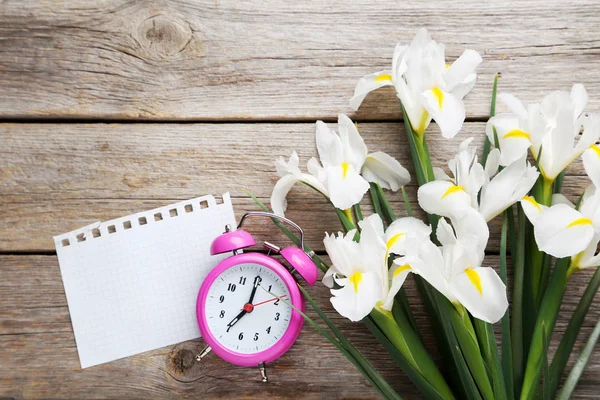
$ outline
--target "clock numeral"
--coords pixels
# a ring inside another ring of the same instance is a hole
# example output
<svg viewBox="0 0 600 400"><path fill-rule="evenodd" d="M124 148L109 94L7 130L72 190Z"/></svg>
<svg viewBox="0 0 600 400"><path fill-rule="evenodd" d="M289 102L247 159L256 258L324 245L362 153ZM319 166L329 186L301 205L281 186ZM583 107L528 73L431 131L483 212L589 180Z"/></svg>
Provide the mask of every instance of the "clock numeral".
<svg viewBox="0 0 600 400"><path fill-rule="evenodd" d="M232 326L228 325L227 328L226 332L228 333Z"/></svg>
<svg viewBox="0 0 600 400"><path fill-rule="evenodd" d="M239 336L238 337L238 338L240 341L243 340L243 332L240 332Z"/></svg>
<svg viewBox="0 0 600 400"><path fill-rule="evenodd" d="M278 312L277 312L274 319L276 321L278 321L280 317L280 313Z"/></svg>
<svg viewBox="0 0 600 400"><path fill-rule="evenodd" d="M224 318L225 314L225 311L223 310L221 310L219 316L220 318Z"/></svg>
<svg viewBox="0 0 600 400"><path fill-rule="evenodd" d="M229 283L228 286L227 291L234 292L235 292L236 288L236 285L234 284Z"/></svg>
<svg viewBox="0 0 600 400"><path fill-rule="evenodd" d="M266 329L266 333L269 334L270 334L271 328L271 326L270 326Z"/></svg>
<svg viewBox="0 0 600 400"><path fill-rule="evenodd" d="M259 339L259 333L255 333L253 340L256 341Z"/></svg>
<svg viewBox="0 0 600 400"><path fill-rule="evenodd" d="M272 285L269 285L268 292L271 292L272 288Z"/></svg>
<svg viewBox="0 0 600 400"><path fill-rule="evenodd" d="M225 298L224 299L224 295L221 295L219 299L219 303L223 303Z"/></svg>
<svg viewBox="0 0 600 400"><path fill-rule="evenodd" d="M241 285L245 285L246 281L246 277L242 277L244 276L240 277L239 284Z"/></svg>
<svg viewBox="0 0 600 400"><path fill-rule="evenodd" d="M277 305L275 306L279 305L280 299L279 297L274 303L274 305Z"/></svg>

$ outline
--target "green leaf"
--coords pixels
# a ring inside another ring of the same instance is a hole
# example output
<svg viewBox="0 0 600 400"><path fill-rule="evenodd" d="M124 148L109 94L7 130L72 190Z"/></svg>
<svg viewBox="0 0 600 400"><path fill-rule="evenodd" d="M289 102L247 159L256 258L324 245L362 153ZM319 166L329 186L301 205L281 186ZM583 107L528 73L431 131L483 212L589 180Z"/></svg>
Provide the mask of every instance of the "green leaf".
<svg viewBox="0 0 600 400"><path fill-rule="evenodd" d="M557 177L554 183L553 190L554 193L560 193L562 188L562 185L564 181L564 177L566 172L566 169L564 169Z"/></svg>
<svg viewBox="0 0 600 400"><path fill-rule="evenodd" d="M356 229L356 227L354 223L350 220L342 210L336 208L335 210L345 232L352 231L350 230ZM358 242L358 237L359 236L355 236L354 240ZM358 231L357 234L358 235Z"/></svg>
<svg viewBox="0 0 600 400"><path fill-rule="evenodd" d="M401 189L408 217L409 216L413 216L412 208L407 194L404 186L402 186Z"/></svg>
<svg viewBox="0 0 600 400"><path fill-rule="evenodd" d="M568 400L571 396L588 362L592 355L597 342L600 336L600 321L598 321L595 326L579 357L576 362L565 382L562 389L557 398L557 400Z"/></svg>
<svg viewBox="0 0 600 400"><path fill-rule="evenodd" d="M411 365L394 345L387 337L370 316L366 316L362 321L369 329L375 337L384 347L392 358L421 392L424 398L441 400L444 399L451 399L454 397L444 397Z"/></svg>
<svg viewBox="0 0 600 400"><path fill-rule="evenodd" d="M522 207L519 203L517 210L517 224L518 232L516 240L516 252L513 253L513 266L514 274L513 281L512 318L511 335L512 345L513 375L514 397L518 398L521 391L521 387L525 365L524 352L523 324L524 308L523 299L525 262L525 243L526 239L525 234L526 223Z"/></svg>
<svg viewBox="0 0 600 400"><path fill-rule="evenodd" d="M417 335L421 338L416 321L410 309L410 305L408 302L407 296L404 287L401 287L395 298L394 306L393 307L392 312L396 321L400 324L400 316L396 314L402 311L404 319L408 320L410 325Z"/></svg>
<svg viewBox="0 0 600 400"><path fill-rule="evenodd" d="M493 389L494 397L497 400L507 400L507 390L504 375L500 358L498 354L498 350L494 334L492 325L478 319L474 319L474 323L482 354L488 371L489 371Z"/></svg>
<svg viewBox="0 0 600 400"><path fill-rule="evenodd" d="M421 373L430 384L442 395L447 398L453 397L452 393L421 340L401 313L397 314L398 320L388 311L376 308L371 311L370 316L379 328L416 370Z"/></svg>
<svg viewBox="0 0 600 400"><path fill-rule="evenodd" d="M543 342L544 337L551 337L567 283L567 274L570 263L570 257L557 260L548 288L542 302L536 321L528 355L520 399L525 400L534 398L542 371L544 354L547 352L547 343Z"/></svg>
<svg viewBox="0 0 600 400"><path fill-rule="evenodd" d="M597 268L578 304L566 329L551 363L549 376L550 386L549 394L552 398L555 394L567 363L584 321L585 317L600 286L600 268Z"/></svg>
<svg viewBox="0 0 600 400"><path fill-rule="evenodd" d="M493 87L491 99L490 110L490 117L496 116L495 115L496 106L497 90L497 85L499 76L497 72L494 77Z"/></svg>
<svg viewBox="0 0 600 400"><path fill-rule="evenodd" d="M548 362L547 351L543 353L542 364L542 399L549 399L549 378L548 380L549 373ZM549 345L549 339L545 329L542 329L543 336L542 337L544 347L547 349Z"/></svg>
<svg viewBox="0 0 600 400"><path fill-rule="evenodd" d="M494 400L494 393L486 370L486 366L483 360L477 337L467 312L463 307L461 312L455 309L449 312L450 320L466 362L476 384L485 400Z"/></svg>
<svg viewBox="0 0 600 400"><path fill-rule="evenodd" d="M399 398L399 397L385 379L381 377L366 359L346 338L321 309L306 290L301 285L297 285L311 306L319 316L323 320L343 346L357 362L360 366L371 379L374 384L386 398Z"/></svg>
<svg viewBox="0 0 600 400"><path fill-rule="evenodd" d="M396 216L386 196L381 187L378 183L371 183L373 189L374 185L377 196L380 202L382 212L389 224L396 220Z"/></svg>
<svg viewBox="0 0 600 400"><path fill-rule="evenodd" d="M358 222L362 221L363 220L363 216L360 204L358 203L353 206L357 221Z"/></svg>
<svg viewBox="0 0 600 400"><path fill-rule="evenodd" d="M365 377L386 399L402 399L381 376L376 371L368 362L350 343L346 341L347 347L341 342L332 337L330 333L325 330L303 312L285 299L280 299L298 313L314 328L325 338L337 348ZM313 308L316 304L304 289L298 284L301 291L310 298L310 303ZM276 295L260 285L261 289L273 296L277 296ZM324 314L319 312L315 309L319 315L323 318ZM332 322L327 319L327 321Z"/></svg>
<svg viewBox="0 0 600 400"><path fill-rule="evenodd" d="M420 159L419 149L417 147L417 140L420 140L414 132L413 132L411 124L405 109L401 103L401 105L405 129L408 138L409 146L414 166L418 184L422 185L429 182L426 169L424 166L424 162Z"/></svg>
<svg viewBox="0 0 600 400"><path fill-rule="evenodd" d="M383 215L383 211L381 207L381 204L377 191L374 186L375 184L371 183L370 186L369 192L371 196L372 202L374 209L375 213L381 216L383 221L384 218Z"/></svg>
<svg viewBox="0 0 600 400"><path fill-rule="evenodd" d="M497 92L498 74L495 74L494 79L491 99L490 112L490 117L495 116L496 102ZM485 166L489 154L491 150L491 143L489 139L486 134L481 161L481 164Z"/></svg>
<svg viewBox="0 0 600 400"><path fill-rule="evenodd" d="M471 399L481 399L481 396L466 361L465 349L459 346L458 336L453 328L453 324L450 316L452 313L457 314L456 310L452 304L444 297L440 293L435 293L432 297L435 305L439 311L438 315L443 328L442 332L446 335L446 338L451 355L451 358L456 367L455 371L458 375L462 387L465 393L466 398Z"/></svg>
<svg viewBox="0 0 600 400"><path fill-rule="evenodd" d="M501 324L501 341L502 357L501 361L502 367L502 376L505 386L504 398L514 399L513 370L513 362L510 323L510 309L507 309L505 314L502 319ZM500 251L500 276L504 284L507 285L507 244L508 214L508 210L503 213L503 218L501 234ZM492 379L494 386L494 393L497 393L496 385L498 384L499 378L494 376ZM493 330L489 325L487 330L491 330L493 339Z"/></svg>

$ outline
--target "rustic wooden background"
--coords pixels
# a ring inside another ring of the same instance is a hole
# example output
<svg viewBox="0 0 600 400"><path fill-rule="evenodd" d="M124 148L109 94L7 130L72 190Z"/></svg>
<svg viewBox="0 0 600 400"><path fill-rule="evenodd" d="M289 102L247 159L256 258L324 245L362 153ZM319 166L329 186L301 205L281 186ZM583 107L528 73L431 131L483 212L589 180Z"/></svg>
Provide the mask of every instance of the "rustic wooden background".
<svg viewBox="0 0 600 400"><path fill-rule="evenodd" d="M482 143L493 75L501 72L500 89L516 94L525 101L537 101L550 90L568 90L574 82L584 82L590 94L589 110L600 112L600 4L596 1L583 2L548 0L493 2L452 0L387 2L371 0L346 1L228 0L196 1L62 1L6 0L0 3L0 398L155 398L376 397L376 393L340 354L307 326L292 350L270 367L271 383L261 385L256 369L233 367L213 356L198 364L193 357L204 347L201 338L81 371L51 236L91 223L209 193L231 192L237 215L257 209L242 191L245 187L267 202L276 177L272 161L296 149L305 163L314 153L314 120L335 121L338 112L346 112L356 119L370 149L390 152L408 165L408 149L393 92L382 90L369 96L361 110L353 115L347 104L359 76L389 67L395 41L409 42L419 27L426 26L446 47L447 56L453 60L466 48L474 48L484 56L476 89L466 98L467 120L459 137L450 142L440 140L433 125L430 136L434 162L441 166L464 138L473 135ZM337 318L327 301L327 291L320 285L311 290L335 321L400 393L411 399L419 395L362 325ZM324 200L300 187L291 192L289 216L307 228L310 245L322 252L322 233L339 229ZM600 351L596 351L575 395L581 398L600 397ZM553 347L591 274L587 271L575 275L568 290ZM587 183L580 163L573 165L566 179L565 191L573 198ZM597 299L579 336L583 342L600 315ZM493 224L487 264L497 264L498 226ZM418 303L415 311L429 344L433 336ZM276 241L270 225L257 226L260 237ZM398 195L392 195L393 204L400 215L404 209ZM408 188L414 203L415 186ZM409 282L411 300L417 297Z"/></svg>

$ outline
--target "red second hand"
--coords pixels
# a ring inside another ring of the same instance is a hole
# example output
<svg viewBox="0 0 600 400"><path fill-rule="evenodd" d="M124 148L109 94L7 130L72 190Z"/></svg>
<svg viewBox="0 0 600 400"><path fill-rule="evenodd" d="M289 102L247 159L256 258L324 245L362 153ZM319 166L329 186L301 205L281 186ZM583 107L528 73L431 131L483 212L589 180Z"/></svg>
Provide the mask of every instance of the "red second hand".
<svg viewBox="0 0 600 400"><path fill-rule="evenodd" d="M253 304L253 307L267 303L279 299L286 297L286 295L282 295L284 296L276 297L272 298L268 300L255 304Z"/></svg>

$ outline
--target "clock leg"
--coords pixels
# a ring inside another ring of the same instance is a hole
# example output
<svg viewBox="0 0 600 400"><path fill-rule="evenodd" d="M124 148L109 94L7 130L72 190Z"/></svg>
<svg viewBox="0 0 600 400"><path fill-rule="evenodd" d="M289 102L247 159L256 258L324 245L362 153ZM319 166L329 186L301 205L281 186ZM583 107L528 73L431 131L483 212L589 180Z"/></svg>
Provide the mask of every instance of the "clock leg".
<svg viewBox="0 0 600 400"><path fill-rule="evenodd" d="M202 351L200 354L196 355L196 359L198 362L200 361L212 351L210 350L212 350L210 346L206 346Z"/></svg>
<svg viewBox="0 0 600 400"><path fill-rule="evenodd" d="M266 367L264 362L260 362L262 363L259 363L260 372L262 377L262 382L268 382L268 378L266 372Z"/></svg>

